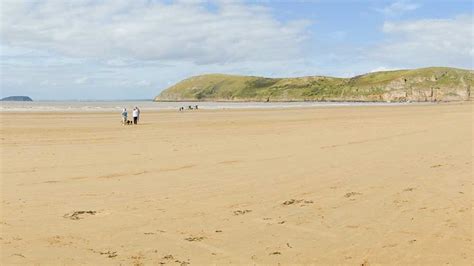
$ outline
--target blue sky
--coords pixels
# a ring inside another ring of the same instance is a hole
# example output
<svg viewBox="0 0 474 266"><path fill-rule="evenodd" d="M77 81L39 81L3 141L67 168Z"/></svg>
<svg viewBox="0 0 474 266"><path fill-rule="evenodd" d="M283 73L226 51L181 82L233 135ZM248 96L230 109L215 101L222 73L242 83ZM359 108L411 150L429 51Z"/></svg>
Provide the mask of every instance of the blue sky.
<svg viewBox="0 0 474 266"><path fill-rule="evenodd" d="M100 1L86 0L70 1L48 0L3 0L1 4L0 50L1 62L1 96L28 95L35 99L151 99L162 90L186 77L207 73L224 73L278 77L321 75L347 77L373 71L434 66L447 66L472 69L474 57L473 1L423 1L419 0L365 1L322 0L280 1L261 0L257 1L193 0L104 0Z"/></svg>

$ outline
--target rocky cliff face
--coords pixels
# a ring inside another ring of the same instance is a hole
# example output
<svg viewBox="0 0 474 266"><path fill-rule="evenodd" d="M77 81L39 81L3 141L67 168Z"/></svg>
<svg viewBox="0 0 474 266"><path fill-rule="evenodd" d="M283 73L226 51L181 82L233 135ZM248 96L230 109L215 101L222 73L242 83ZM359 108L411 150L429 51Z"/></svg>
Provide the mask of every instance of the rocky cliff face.
<svg viewBox="0 0 474 266"><path fill-rule="evenodd" d="M404 78L399 78L387 84L386 91L381 96L382 101L407 101L426 102L449 101L464 101L470 99L470 93L471 89L470 85L465 82L462 75L456 82L448 83L438 83L437 81L439 77L434 76L428 77L417 77L412 79Z"/></svg>
<svg viewBox="0 0 474 266"><path fill-rule="evenodd" d="M223 75L219 74L206 75L189 78L167 89L154 99L156 101L379 101L404 102L408 101L419 102L454 101L463 101L472 99L471 89L474 85L474 74L472 70L466 70L450 68L425 68L423 69L390 71L371 73L347 79L317 76L297 78L287 78L277 79L257 77Z"/></svg>

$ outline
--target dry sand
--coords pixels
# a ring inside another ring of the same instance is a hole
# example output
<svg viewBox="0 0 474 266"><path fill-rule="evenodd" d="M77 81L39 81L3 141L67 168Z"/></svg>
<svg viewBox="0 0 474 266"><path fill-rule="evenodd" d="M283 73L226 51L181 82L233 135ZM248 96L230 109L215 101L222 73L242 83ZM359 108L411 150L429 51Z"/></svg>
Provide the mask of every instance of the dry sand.
<svg viewBox="0 0 474 266"><path fill-rule="evenodd" d="M160 264L278 264L382 264L469 265L472 259L473 104L440 104L436 105L376 107L344 107L289 110L241 110L144 113L140 126L120 126L120 114L100 113L49 113L1 114L1 264Z"/></svg>

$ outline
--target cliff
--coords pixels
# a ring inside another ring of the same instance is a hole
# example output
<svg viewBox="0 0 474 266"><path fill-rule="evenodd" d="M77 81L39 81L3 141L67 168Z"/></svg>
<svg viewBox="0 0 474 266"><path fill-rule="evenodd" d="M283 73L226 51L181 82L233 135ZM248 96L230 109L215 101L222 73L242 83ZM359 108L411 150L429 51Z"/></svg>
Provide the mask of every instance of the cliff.
<svg viewBox="0 0 474 266"><path fill-rule="evenodd" d="M471 89L474 84L474 71L442 67L432 67L423 69L388 71L370 73L350 78L342 78L319 76L313 76L294 78L269 78L249 76L242 76L219 74L211 74L192 77L184 80L163 91L156 97L154 101L387 101L398 102L411 101L422 102L445 101L463 101L471 99Z"/></svg>

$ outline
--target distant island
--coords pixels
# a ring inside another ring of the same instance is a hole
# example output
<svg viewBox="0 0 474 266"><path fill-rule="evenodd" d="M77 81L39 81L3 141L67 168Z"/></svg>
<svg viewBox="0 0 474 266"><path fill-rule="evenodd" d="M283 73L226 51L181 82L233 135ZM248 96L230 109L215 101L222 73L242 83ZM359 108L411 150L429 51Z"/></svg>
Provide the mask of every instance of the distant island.
<svg viewBox="0 0 474 266"><path fill-rule="evenodd" d="M431 67L418 69L375 72L349 78L341 78L321 76L313 76L293 78L272 78L218 74L210 74L197 76L186 79L168 88L155 97L154 101L246 101L269 102L298 101L349 101L372 102L408 102L464 101L472 99L471 90L474 85L474 71L461 69L442 67Z"/></svg>
<svg viewBox="0 0 474 266"><path fill-rule="evenodd" d="M10 96L8 97L7 97L0 99L0 101L33 101L30 97L26 96Z"/></svg>

